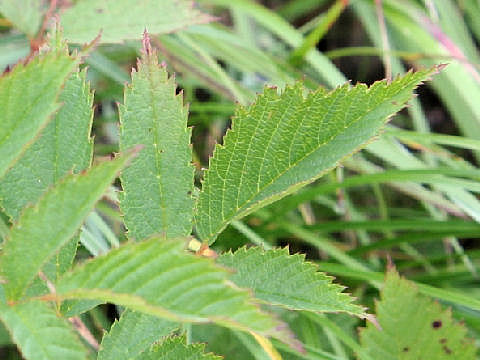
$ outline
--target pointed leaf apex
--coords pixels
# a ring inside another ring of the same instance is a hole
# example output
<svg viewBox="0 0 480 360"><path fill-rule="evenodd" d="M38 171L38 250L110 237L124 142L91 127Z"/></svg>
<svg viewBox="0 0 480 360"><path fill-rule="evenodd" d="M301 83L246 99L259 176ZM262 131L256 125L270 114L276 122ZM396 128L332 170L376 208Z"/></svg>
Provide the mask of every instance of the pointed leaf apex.
<svg viewBox="0 0 480 360"><path fill-rule="evenodd" d="M143 47L142 50L143 53L148 56L148 55L152 54L153 48L152 50L150 38L146 28L144 30L142 42Z"/></svg>

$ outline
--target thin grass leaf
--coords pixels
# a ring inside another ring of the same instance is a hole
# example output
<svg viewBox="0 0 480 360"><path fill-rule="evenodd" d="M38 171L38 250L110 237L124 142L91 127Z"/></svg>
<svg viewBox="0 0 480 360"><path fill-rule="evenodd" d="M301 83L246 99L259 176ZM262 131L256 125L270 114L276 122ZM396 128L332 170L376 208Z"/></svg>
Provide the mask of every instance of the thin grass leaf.
<svg viewBox="0 0 480 360"><path fill-rule="evenodd" d="M335 2L322 17L319 18L318 23L312 31L306 37L300 46L295 49L290 56L290 63L297 65L301 64L307 53L316 47L316 46L335 22L344 10L348 3L340 0Z"/></svg>
<svg viewBox="0 0 480 360"><path fill-rule="evenodd" d="M440 175L436 175L435 188L444 193L454 203L466 213L480 223L480 201L467 190L477 190L478 182L472 184L460 183L456 180L445 178ZM366 149L369 152L391 164L401 169L425 169L429 166L421 160L412 155L410 152L406 151L404 147L392 138L382 137L380 140L369 145Z"/></svg>
<svg viewBox="0 0 480 360"><path fill-rule="evenodd" d="M361 343L363 351L359 359L385 360L428 358L441 360L446 359L460 359L465 360L476 359L474 342L466 338L467 331L465 327L454 322L450 310L443 311L440 305L423 296L418 295L418 291L412 283L402 278L394 271L390 271L387 275L385 286L381 293L381 300L376 304L378 322L381 330L371 323L367 324L367 328L360 332Z"/></svg>
<svg viewBox="0 0 480 360"><path fill-rule="evenodd" d="M259 96L254 104L248 107L239 107L233 120L232 129L227 132L223 145L217 146L206 173L197 205L196 228L200 238L211 243L231 220L240 218L295 191L313 181L338 164L340 160L360 149L377 134L389 116L400 110L411 97L413 89L437 70L431 69L408 74L388 84L384 81L375 83L372 87L358 85L352 88L347 84L330 92L320 89L304 97L301 83L289 88L279 95L276 88L266 88L264 94Z"/></svg>
<svg viewBox="0 0 480 360"><path fill-rule="evenodd" d="M200 0L202 1L232 9L249 16L254 19L273 34L290 46L295 48L301 46L304 40L302 34L289 23L279 15L256 2L249 0L238 0L234 1L226 0ZM326 84L331 87L337 86L345 82L346 78L334 65L328 58L315 49L313 49L306 55L305 60L311 65Z"/></svg>
<svg viewBox="0 0 480 360"><path fill-rule="evenodd" d="M125 89L125 105L120 105L121 132L120 139L120 147L121 151L142 143L143 148L138 157L134 160L129 168L124 170L121 176L123 191L120 203L125 216L125 221L129 237L138 240L142 240L154 234L162 234L166 237L188 236L192 229L193 195L193 166L191 165L192 155L190 143L191 129L186 127L188 112L183 103L182 94L176 96L176 85L173 78L168 76L165 66L160 66L156 55L151 48L146 35L142 59L138 61L138 72L132 72L132 84Z"/></svg>
<svg viewBox="0 0 480 360"><path fill-rule="evenodd" d="M172 35L164 35L160 36L162 51L171 64L173 64L178 71L185 73L190 73L195 78L209 88L213 89L223 96L235 100L236 98L235 94L240 94L240 98L247 98L252 95L248 90L230 77L223 70L219 71L218 65L214 60L212 63L212 56L203 51L203 58L194 50L205 48L206 44L200 39L195 39L196 49L191 47L192 41L188 44L173 33ZM225 85L225 79L229 83ZM234 88L235 92L231 93Z"/></svg>
<svg viewBox="0 0 480 360"><path fill-rule="evenodd" d="M449 135L438 134L432 133L425 133L403 130L395 128L388 128L386 132L388 135L392 135L404 141L411 141L418 142L422 144L435 144L446 145L464 149L467 149L480 151L480 141L472 139L465 137Z"/></svg>
<svg viewBox="0 0 480 360"><path fill-rule="evenodd" d="M58 108L57 98L68 76L77 67L77 59L69 55L67 46L62 41L57 31L48 48L26 65L19 64L10 72L0 78L0 110L2 108L0 134L0 179L31 143L51 118L51 116Z"/></svg>
<svg viewBox="0 0 480 360"><path fill-rule="evenodd" d="M92 260L66 274L57 287L57 294L50 297L57 299L94 299L125 306L133 310L160 317L169 321L184 322L211 322L245 331L254 331L269 336L274 336L295 346L299 346L290 336L289 331L277 320L260 310L246 291L239 289L228 281L228 273L226 269L217 266L209 259L188 254L183 249L186 243L177 239L159 241L158 237L138 243L130 243Z"/></svg>
<svg viewBox="0 0 480 360"><path fill-rule="evenodd" d="M465 43L459 46L453 42L451 36L458 39L458 35L453 34L450 30L445 31L442 24L434 23L417 4L413 3L399 5L398 1L387 0L385 8L385 15L390 25L389 29L391 36L392 45L400 49L418 53L431 52L452 56L447 69L430 84L448 109L460 130L466 136L480 140L480 107L478 106L480 97L480 73L472 64L477 62L478 54L473 58L468 57L469 52L465 53L461 47L468 48L472 46ZM439 61L425 59L417 62L427 66ZM373 11L366 2L354 6L366 6L366 11ZM445 20L442 15L441 22Z"/></svg>
<svg viewBox="0 0 480 360"><path fill-rule="evenodd" d="M101 33L100 43L118 43L128 39L140 39L145 29L150 33L155 34L170 33L194 24L208 23L212 18L194 8L192 2L187 0L165 0L161 1L149 0L105 0L101 1L93 0L77 1L71 8L65 10L61 17L61 24L64 29L65 37L72 43L84 43L92 41Z"/></svg>
<svg viewBox="0 0 480 360"><path fill-rule="evenodd" d="M273 305L279 305L294 310L307 310L317 312L344 312L360 316L365 316L365 309L353 303L354 299L347 294L342 292L344 287L332 283L332 278L323 273L317 271L317 267L313 263L305 262L305 257L299 254L289 255L288 249L264 250L258 247L253 247L248 249L244 247L235 252L223 254L218 258L218 262L235 270L231 278L238 286L253 289L255 297Z"/></svg>
<svg viewBox="0 0 480 360"><path fill-rule="evenodd" d="M85 218L121 169L125 166L134 153L130 152L111 161L105 162L91 169L85 173L67 176L54 187L47 191L35 205L26 209L14 225L3 246L3 251L0 258L0 269L6 284L4 285L7 299L16 300L20 298L45 263L65 244L74 236Z"/></svg>
<svg viewBox="0 0 480 360"><path fill-rule="evenodd" d="M281 65L277 62L275 58L258 47L252 46L252 42L231 31L227 28L221 27L217 24L211 24L198 27L192 27L185 31L195 42L199 46L215 58L222 59L230 66L240 71L253 80L257 80L256 82L260 87L255 86L255 90L261 91L264 83L265 78L281 87L288 83L293 81L293 77L287 72L283 70ZM254 99L254 92L248 93L248 97ZM255 74L254 76L248 76L248 73ZM252 91L253 83L249 87ZM201 105L204 103L197 103Z"/></svg>
<svg viewBox="0 0 480 360"><path fill-rule="evenodd" d="M432 297L440 299L453 304L461 305L474 310L480 311L480 300L473 296L467 295L459 290L451 289L443 289L420 283L415 283L420 293ZM367 270L357 269L341 264L321 262L318 267L323 271L340 276L368 281L376 286L382 282L384 274Z"/></svg>
<svg viewBox="0 0 480 360"><path fill-rule="evenodd" d="M25 359L32 360L85 360L87 357L87 350L74 332L72 327L64 318L60 318L53 308L47 303L39 301L33 301L12 306L2 305L0 308L0 318L9 331L14 342L15 342Z"/></svg>

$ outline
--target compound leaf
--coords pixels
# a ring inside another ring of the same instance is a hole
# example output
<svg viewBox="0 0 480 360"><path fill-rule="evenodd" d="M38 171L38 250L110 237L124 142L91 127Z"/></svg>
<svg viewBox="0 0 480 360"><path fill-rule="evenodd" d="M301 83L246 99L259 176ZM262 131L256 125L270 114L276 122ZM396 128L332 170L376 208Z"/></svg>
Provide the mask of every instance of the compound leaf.
<svg viewBox="0 0 480 360"><path fill-rule="evenodd" d="M13 340L17 345L25 358L35 360L56 360L60 359L77 360L85 360L87 357L87 350L80 341L70 325L65 319L58 317L54 309L52 309L48 303L40 301L32 301L11 306L2 305L0 309L0 318L9 331Z"/></svg>
<svg viewBox="0 0 480 360"><path fill-rule="evenodd" d="M188 111L183 104L182 95L176 95L176 86L173 78L168 76L165 66L159 66L157 57L150 47L147 35L145 35L143 57L138 63L138 72L132 71L132 84L125 89L125 104L120 106L121 131L120 140L120 149L127 149L140 143L144 146L138 157L134 159L130 167L123 171L121 177L123 189L121 200L121 207L125 215L125 221L129 237L138 240L142 240L154 234L162 234L166 237L177 237L190 235L192 229L193 203L192 197L193 187L193 168L191 164L192 156L190 144L191 129L187 128Z"/></svg>
<svg viewBox="0 0 480 360"><path fill-rule="evenodd" d="M423 358L443 360L452 359L472 360L476 359L474 342L466 338L467 328L453 321L450 310L443 311L440 304L424 296L418 294L418 290L413 283L401 278L396 271L388 271L385 286L381 293L381 299L376 305L378 323L382 330L376 327L371 323L367 323L367 328L362 330L360 334L362 351L358 358L362 360L377 360L418 359Z"/></svg>
<svg viewBox="0 0 480 360"><path fill-rule="evenodd" d="M110 360L133 359L146 350L156 341L169 334L178 327L177 323L172 322L147 314L126 310L122 314L119 320L114 322L109 332L104 335L98 355L97 360Z"/></svg>
<svg viewBox="0 0 480 360"><path fill-rule="evenodd" d="M127 244L103 256L98 257L76 268L61 279L57 287L57 296L61 299L95 299L122 305L134 310L157 316L171 321L184 322L212 322L225 326L245 330L255 331L264 335L277 337L290 344L296 345L289 332L280 322L260 310L246 291L238 288L228 281L228 270L215 265L210 259L195 256L184 251L185 242L177 239L166 239L153 238L142 242Z"/></svg>
<svg viewBox="0 0 480 360"><path fill-rule="evenodd" d="M58 107L57 98L68 76L77 67L77 59L69 55L67 46L60 39L60 34L57 32L48 51L44 50L41 54L36 56L26 65L20 64L14 67L12 71L0 77L0 107L1 111L0 144L0 178L25 150L48 122Z"/></svg>
<svg viewBox="0 0 480 360"><path fill-rule="evenodd" d="M212 19L208 16L193 8L192 2L185 0L101 0L83 0L77 2L70 8L65 10L61 17L61 23L65 33L65 37L71 42L78 43L84 43L92 41L101 32L100 42L109 43L119 43L126 39L139 39L146 28L149 33L155 34L170 33L194 24L206 23Z"/></svg>
<svg viewBox="0 0 480 360"><path fill-rule="evenodd" d="M166 339L162 342L154 345L147 351L140 355L134 360L175 360L179 359L186 360L220 360L224 358L210 353L205 353L205 344L186 344L186 340L185 337L179 336L173 336Z"/></svg>
<svg viewBox="0 0 480 360"><path fill-rule="evenodd" d="M318 312L345 312L359 316L365 316L364 309L360 306L353 304L353 298L342 291L344 287L332 283L332 278L321 272L318 272L315 264L305 261L305 257L299 254L289 255L288 249L264 250L258 247L242 248L233 253L225 253L218 258L218 262L236 271L230 278L237 286L254 289L255 297L273 305L280 305L293 310L306 310Z"/></svg>
<svg viewBox="0 0 480 360"><path fill-rule="evenodd" d="M400 110L411 97L415 87L438 69L433 68L417 72L411 72L388 83L384 81L377 82L369 88L363 84L352 87L346 84L330 92L321 88L304 96L304 87L299 83L279 94L276 88L266 88L253 105L238 108L232 122L232 129L227 132L222 145L217 145L204 179L197 206L196 229L202 240L212 242L231 220L240 218L255 210L287 195L316 179L333 167L343 158L360 149L377 134L389 116Z"/></svg>
<svg viewBox="0 0 480 360"><path fill-rule="evenodd" d="M4 285L7 299L16 300L20 298L42 267L76 232L94 205L114 179L119 171L123 168L132 156L133 151L114 160L102 163L92 168L87 173L69 175L46 192L34 206L26 208L12 228L3 246L3 251L0 260L0 268L6 284Z"/></svg>

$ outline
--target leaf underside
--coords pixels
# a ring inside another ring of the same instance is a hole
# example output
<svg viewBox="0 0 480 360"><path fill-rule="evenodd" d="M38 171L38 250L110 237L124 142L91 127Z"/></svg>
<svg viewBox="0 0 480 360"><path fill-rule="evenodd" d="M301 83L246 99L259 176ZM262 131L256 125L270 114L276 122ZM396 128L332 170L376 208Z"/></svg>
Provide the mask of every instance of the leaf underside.
<svg viewBox="0 0 480 360"><path fill-rule="evenodd" d="M98 257L76 268L61 279L57 287L57 294L62 299L95 299L110 302L172 321L185 322L214 322L224 326L245 330L250 330L281 339L296 346L288 330L275 319L260 310L246 291L237 288L227 281L228 271L215 265L210 259L198 257L187 253L183 250L185 242L177 239L163 240L153 238L142 242L127 244L103 256Z"/></svg>
<svg viewBox="0 0 480 360"><path fill-rule="evenodd" d="M23 355L26 359L45 360L57 360L61 359L76 360L85 360L87 357L87 351L74 332L73 329L66 319L60 318L47 302L36 301L33 301L12 306L2 305L0 309L0 318L8 329L14 342L17 344Z"/></svg>
<svg viewBox="0 0 480 360"><path fill-rule="evenodd" d="M266 88L253 105L238 108L232 122L232 129L227 132L223 145L217 145L204 179L197 205L196 220L196 229L201 239L212 242L231 220L242 217L255 210L287 195L318 178L345 157L360 149L377 134L389 117L404 107L416 86L435 72L435 68L416 72L410 72L389 84L385 81L377 82L369 88L362 83L353 87L346 84L330 92L321 88L303 97L303 87L299 82L279 95L276 88Z"/></svg>
<svg viewBox="0 0 480 360"><path fill-rule="evenodd" d="M442 310L440 304L418 294L418 290L413 283L401 278L396 271L391 270L387 274L385 286L381 293L381 300L376 305L378 322L382 330L377 329L372 323L368 323L366 329L362 329L361 334L362 353L357 358L366 360L429 359L443 360L452 359L472 360L476 359L474 342L466 338L467 331L464 326L454 322L450 310Z"/></svg>
<svg viewBox="0 0 480 360"><path fill-rule="evenodd" d="M132 157L133 153L131 152L113 160L102 163L94 167L85 173L69 175L46 192L34 206L25 209L19 219L13 226L3 246L3 250L0 260L0 268L6 284L4 285L7 299L16 300L20 298L45 263L64 245L72 238L80 227L84 219L92 209L94 205L114 179L118 173Z"/></svg>
<svg viewBox="0 0 480 360"><path fill-rule="evenodd" d="M364 309L360 306L353 304L354 299L347 294L342 292L344 287L332 283L332 278L323 273L317 271L316 265L305 261L305 257L299 254L289 255L288 249L264 250L258 247L242 248L233 253L227 253L220 256L218 262L235 270L235 273L231 276L231 280L240 287L253 289L255 297L273 305L280 305L293 310L305 310L319 312L345 312L361 316L365 315Z"/></svg>
<svg viewBox="0 0 480 360"><path fill-rule="evenodd" d="M61 17L61 24L64 29L65 37L72 43L86 43L92 41L101 33L100 43L119 43L126 39L140 39L145 29L152 34L170 33L194 24L202 24L210 21L211 17L193 8L193 2L185 0L104 0L100 2L96 0L85 0L76 2L74 6L65 10Z"/></svg>
<svg viewBox="0 0 480 360"><path fill-rule="evenodd" d="M192 228L193 204L192 198L194 169L191 163L192 156L190 144L191 129L187 128L188 111L183 104L182 94L176 95L176 86L173 78L169 78L165 67L159 65L156 54L145 50L142 58L138 63L138 72L132 71L132 84L125 89L125 104L120 106L121 131L120 140L121 151L142 143L143 148L138 156L133 161L130 167L124 170L121 176L123 191L120 201L129 238L143 240L155 234L162 234L166 237L171 238L190 235Z"/></svg>

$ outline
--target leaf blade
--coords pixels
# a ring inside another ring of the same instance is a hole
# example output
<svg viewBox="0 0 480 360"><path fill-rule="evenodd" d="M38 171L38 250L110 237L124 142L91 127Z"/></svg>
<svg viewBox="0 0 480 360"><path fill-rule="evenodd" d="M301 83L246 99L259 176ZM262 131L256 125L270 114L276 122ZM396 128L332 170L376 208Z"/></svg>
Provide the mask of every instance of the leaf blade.
<svg viewBox="0 0 480 360"><path fill-rule="evenodd" d="M89 212L122 167L124 167L134 153L129 154L120 156L114 160L103 163L89 170L85 175L79 174L68 176L44 194L34 207L27 208L13 227L4 245L0 261L0 267L2 274L6 280L5 291L9 300L16 300L20 298L43 265L63 245L74 235Z"/></svg>
<svg viewBox="0 0 480 360"><path fill-rule="evenodd" d="M227 280L228 271L214 264L210 259L198 257L187 253L183 250L184 242L177 239L169 239L161 241L156 237L142 242L126 244L106 254L90 261L68 273L58 282L56 299L95 299L115 303L129 308L172 321L183 322L213 322L223 326L236 328L245 331L255 331L268 336L274 336L297 347L296 341L291 338L290 332L275 319L260 310L246 291L239 289Z"/></svg>
<svg viewBox="0 0 480 360"><path fill-rule="evenodd" d="M474 344L466 339L467 329L453 321L450 310L443 311L440 305L423 296L419 296L416 287L410 282L400 277L396 271L390 271L387 275L385 286L381 294L381 301L377 303L377 319L382 331L370 323L360 333L362 352L358 359L368 359L373 360L380 359L391 360L405 357L411 359L425 356L441 360L454 358L469 359L475 359L476 350ZM392 341L391 334L395 334L395 341ZM423 309L419 313L418 309Z"/></svg>
<svg viewBox="0 0 480 360"><path fill-rule="evenodd" d="M135 359L138 360L154 360L158 359L167 360L174 360L178 359L189 360L220 360L224 358L210 353L205 353L205 344L186 344L186 338L179 336L173 336L166 339L162 342L154 345L147 351L143 353Z"/></svg>
<svg viewBox="0 0 480 360"><path fill-rule="evenodd" d="M104 335L100 347L97 360L115 360L127 358L130 359L136 358L143 352L149 348L154 342L167 335L177 328L178 324L171 322L162 320L157 317L127 310L121 316L118 322L115 321L109 332Z"/></svg>
<svg viewBox="0 0 480 360"><path fill-rule="evenodd" d="M0 131L0 179L25 150L48 122L52 113L57 109L58 105L56 99L67 77L75 68L78 60L68 54L68 47L61 41L59 32L50 46L50 50L42 53L34 58L28 65L18 65L8 74L0 77L0 107L2 111L2 125Z"/></svg>
<svg viewBox="0 0 480 360"><path fill-rule="evenodd" d="M39 301L34 301L11 306L2 306L0 310L0 318L9 330L13 339L26 359L45 360L67 359L72 360L84 360L87 356L87 351L74 332L71 326L63 319L58 317L55 312L47 303Z"/></svg>
<svg viewBox="0 0 480 360"><path fill-rule="evenodd" d="M85 70L81 73L74 72L67 81L58 99L63 105L52 121L43 130L41 135L24 153L16 163L0 181L0 203L7 214L13 219L17 219L22 209L29 203L34 203L46 189L72 170L77 173L87 168L90 164L93 151L93 144L89 136L91 127L91 121L93 114L93 97L85 78Z"/></svg>
<svg viewBox="0 0 480 360"><path fill-rule="evenodd" d="M236 270L231 278L239 287L252 288L257 298L274 305L280 305L293 310L305 310L317 312L344 312L362 317L366 315L362 307L354 304L353 299L348 294L342 293L343 287L332 283L332 278L323 273L318 272L314 263L305 262L305 257L299 254L289 255L288 248L269 250L264 250L258 247L247 248L243 247L235 252L223 254L218 258L218 262ZM286 288L285 284L290 284Z"/></svg>
<svg viewBox="0 0 480 360"><path fill-rule="evenodd" d="M124 191L120 200L129 237L138 240L143 240L155 234L161 234L171 238L190 235L192 228L193 206L192 198L194 169L191 163L192 155L190 144L191 129L187 127L188 112L183 103L182 94L176 95L176 86L173 77L169 77L165 67L158 64L158 58L148 44L144 51L142 59L138 61L138 72L132 72L132 84L125 89L125 105L120 105L120 117L121 125L120 148L122 150L142 143L143 148L138 157L134 159L130 167L122 172L121 179Z"/></svg>
<svg viewBox="0 0 480 360"><path fill-rule="evenodd" d="M100 3L95 0L85 0L77 3L62 14L61 22L66 37L70 42L79 43L91 42L101 32L100 42L109 43L118 43L128 39L139 39L146 28L150 34L170 33L191 25L205 23L212 19L208 16L193 8L190 1L160 1L148 0L139 1L133 0L105 0Z"/></svg>
<svg viewBox="0 0 480 360"><path fill-rule="evenodd" d="M413 89L437 70L433 68L415 73L411 72L389 84L384 81L376 83L369 88L364 85L358 85L352 88L345 85L330 92L320 89L304 98L301 84L286 88L284 94L278 95L276 89L267 88L252 106L238 109L231 128L224 138L224 145L217 146L205 175L201 193L197 203L196 226L200 238L211 243L229 222L283 197L318 178L327 170L337 165L340 160L363 147L377 133L389 116L400 110L411 97Z"/></svg>

